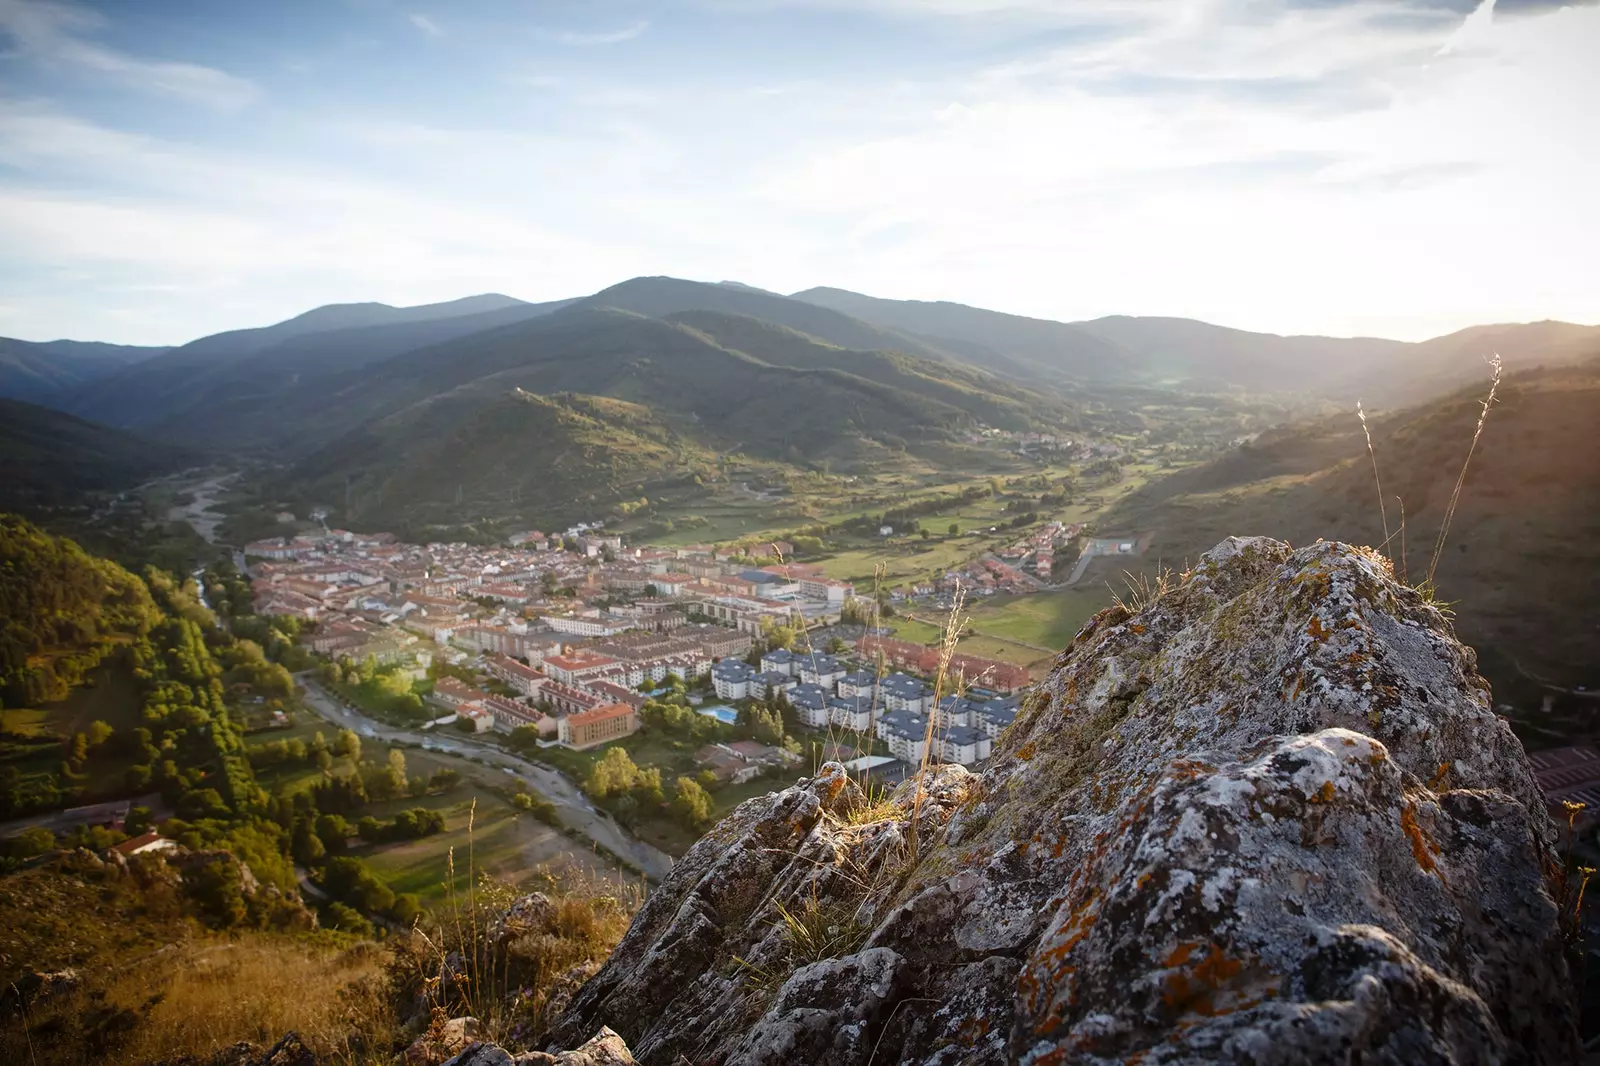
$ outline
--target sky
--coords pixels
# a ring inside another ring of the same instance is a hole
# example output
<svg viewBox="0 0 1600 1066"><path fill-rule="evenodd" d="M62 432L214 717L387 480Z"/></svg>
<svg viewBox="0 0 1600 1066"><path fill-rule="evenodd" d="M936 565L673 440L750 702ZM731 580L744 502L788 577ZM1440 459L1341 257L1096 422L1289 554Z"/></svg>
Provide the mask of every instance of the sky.
<svg viewBox="0 0 1600 1066"><path fill-rule="evenodd" d="M1255 331L1424 338L1485 321L1600 320L1600 6L1509 0L274 0L0 0L0 336L170 345L224 329L267 324L327 303L373 300L404 306L493 291L535 301L582 295L639 274L737 281L785 293L824 284L897 299L943 299L1064 321L1119 314L1188 316Z"/></svg>

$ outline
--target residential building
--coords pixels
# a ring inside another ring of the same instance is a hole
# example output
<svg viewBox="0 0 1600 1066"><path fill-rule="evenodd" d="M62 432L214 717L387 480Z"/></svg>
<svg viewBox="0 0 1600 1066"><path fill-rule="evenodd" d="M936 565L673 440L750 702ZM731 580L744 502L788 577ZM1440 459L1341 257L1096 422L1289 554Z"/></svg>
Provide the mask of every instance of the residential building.
<svg viewBox="0 0 1600 1066"><path fill-rule="evenodd" d="M779 648L770 650L762 654L760 662L760 670L764 673L779 673L791 676L797 673L798 661L801 657L786 649Z"/></svg>
<svg viewBox="0 0 1600 1066"><path fill-rule="evenodd" d="M800 721L808 727L818 729L826 727L828 723L828 710L829 694L821 685L801 683L788 691L787 696Z"/></svg>
<svg viewBox="0 0 1600 1066"><path fill-rule="evenodd" d="M801 654L797 659L798 675L802 682L832 688L847 672L843 663L833 655L823 653Z"/></svg>
<svg viewBox="0 0 1600 1066"><path fill-rule="evenodd" d="M537 727L542 736L553 735L556 730L555 719L522 702L498 695L490 695L484 702L485 707L493 717L495 727L504 733L524 725Z"/></svg>
<svg viewBox="0 0 1600 1066"><path fill-rule="evenodd" d="M464 683L456 678L447 676L437 680L430 698L460 714L466 708L483 709L489 694Z"/></svg>
<svg viewBox="0 0 1600 1066"><path fill-rule="evenodd" d="M750 688L751 681L756 675L756 671L742 660L726 659L712 666L713 685L718 697L725 700L738 700L747 698L751 695Z"/></svg>
<svg viewBox="0 0 1600 1066"><path fill-rule="evenodd" d="M1016 719L1020 704L1020 697L1013 696L1000 699L993 699L977 704L978 724L993 741Z"/></svg>
<svg viewBox="0 0 1600 1066"><path fill-rule="evenodd" d="M539 690L539 698L549 703L552 710L559 715L582 713L603 705L610 701L589 689L565 684L553 680L548 682Z"/></svg>
<svg viewBox="0 0 1600 1066"><path fill-rule="evenodd" d="M798 684L797 680L786 673L772 671L755 674L749 681L749 694L751 698L766 699L778 692L787 692Z"/></svg>
<svg viewBox="0 0 1600 1066"><path fill-rule="evenodd" d="M631 706L620 702L600 706L585 712L567 715L561 718L558 725L559 740L565 746L580 750L596 746L628 736L637 731L639 723L637 714Z"/></svg>
<svg viewBox="0 0 1600 1066"><path fill-rule="evenodd" d="M933 694L931 688L921 679L899 672L884 677L881 686L885 707L891 711L903 711L920 714L930 710Z"/></svg>
<svg viewBox="0 0 1600 1066"><path fill-rule="evenodd" d="M525 696L533 696L549 679L543 674L529 666L503 655L497 654L487 654L485 658L484 667L486 672L504 682Z"/></svg>
<svg viewBox="0 0 1600 1066"><path fill-rule="evenodd" d="M982 729L966 727L954 727L943 731L936 731L935 736L940 758L944 761L969 766L988 758L991 751L992 740Z"/></svg>
<svg viewBox="0 0 1600 1066"><path fill-rule="evenodd" d="M867 670L859 670L844 674L836 680L837 694L841 697L848 698L863 697L870 698L877 685L877 677L874 672Z"/></svg>
<svg viewBox="0 0 1600 1066"><path fill-rule="evenodd" d="M856 697L836 697L828 702L828 724L834 727L864 733L872 729L872 715L874 710L870 695Z"/></svg>
<svg viewBox="0 0 1600 1066"><path fill-rule="evenodd" d="M918 763L923 760L928 748L929 720L923 715L904 710L891 710L878 717L876 724L876 735L888 745L892 755L909 763Z"/></svg>

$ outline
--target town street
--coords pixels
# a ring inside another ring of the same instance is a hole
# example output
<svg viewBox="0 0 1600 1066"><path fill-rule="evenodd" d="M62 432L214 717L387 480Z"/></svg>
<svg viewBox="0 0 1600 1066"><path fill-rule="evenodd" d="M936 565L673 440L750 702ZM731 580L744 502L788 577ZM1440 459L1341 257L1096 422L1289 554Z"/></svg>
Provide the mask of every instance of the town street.
<svg viewBox="0 0 1600 1066"><path fill-rule="evenodd" d="M663 879L672 867L672 857L631 835L607 813L592 806L572 781L552 768L491 747L463 734L450 734L400 729L368 718L323 689L309 673L295 677L305 690L307 704L332 724L355 731L363 737L410 744L479 760L499 770L508 770L559 809L563 823L579 831L604 848L630 862L655 881Z"/></svg>

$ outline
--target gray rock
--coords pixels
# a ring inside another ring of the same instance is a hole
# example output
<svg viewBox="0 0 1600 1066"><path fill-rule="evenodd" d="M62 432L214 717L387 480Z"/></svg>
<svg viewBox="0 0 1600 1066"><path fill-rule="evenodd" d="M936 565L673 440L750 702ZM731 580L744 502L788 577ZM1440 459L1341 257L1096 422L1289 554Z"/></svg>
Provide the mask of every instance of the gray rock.
<svg viewBox="0 0 1600 1066"><path fill-rule="evenodd" d="M1368 550L1324 542L1294 551L1276 540L1229 538L1157 600L1133 612L1114 606L1089 621L1032 694L981 776L942 766L896 790L893 808L866 813L860 791L836 763L785 791L745 802L695 845L643 907L612 957L576 994L551 1036L568 1048L603 1024L618 1031L646 1066L793 1062L841 1064L1072 1063L1568 1063L1581 1054L1556 907L1544 878L1555 834L1520 744L1491 709L1487 687L1447 620Z"/></svg>

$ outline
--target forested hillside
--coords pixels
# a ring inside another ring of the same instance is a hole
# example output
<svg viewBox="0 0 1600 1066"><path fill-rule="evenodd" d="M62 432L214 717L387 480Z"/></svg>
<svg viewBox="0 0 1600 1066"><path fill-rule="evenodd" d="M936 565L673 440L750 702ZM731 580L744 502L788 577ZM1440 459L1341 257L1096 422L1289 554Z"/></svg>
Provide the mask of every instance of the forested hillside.
<svg viewBox="0 0 1600 1066"><path fill-rule="evenodd" d="M53 537L14 515L0 515L0 662L0 697L8 707L60 699L113 649L144 640L163 618L143 581L115 564L88 554L71 540Z"/></svg>
<svg viewBox="0 0 1600 1066"><path fill-rule="evenodd" d="M84 493L123 491L145 480L200 462L201 453L158 442L29 403L0 399L0 509L23 512L78 502Z"/></svg>

